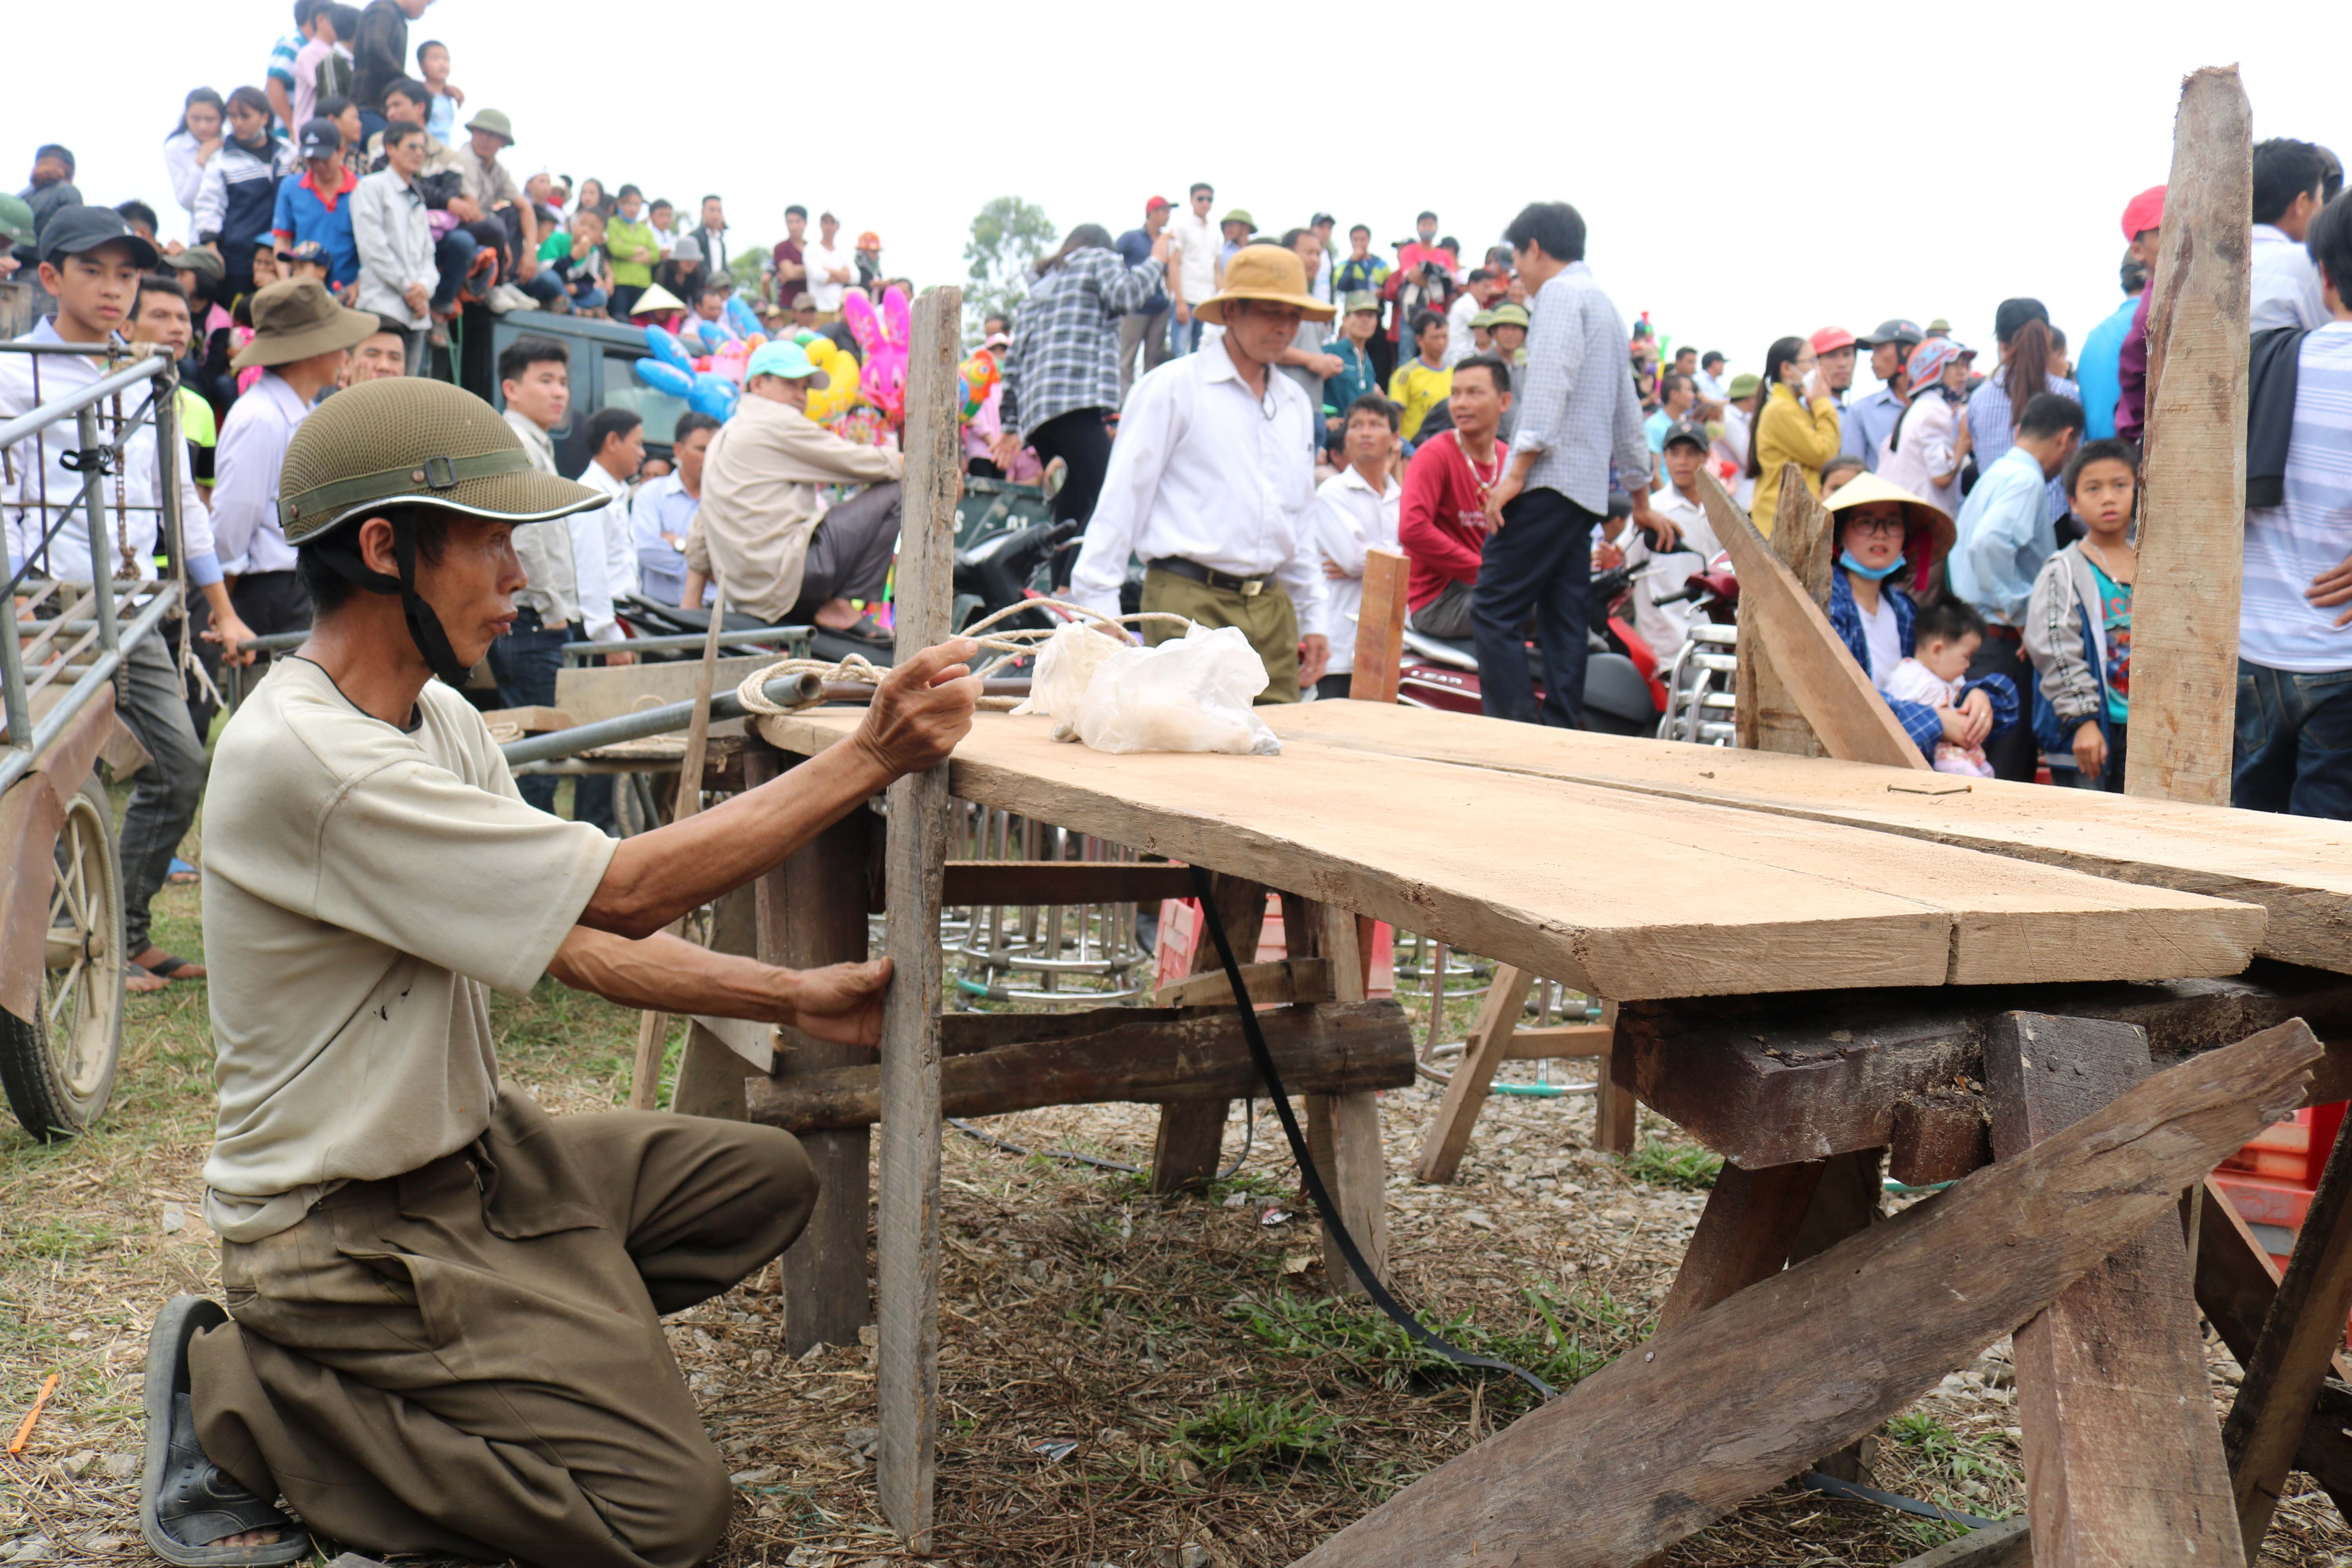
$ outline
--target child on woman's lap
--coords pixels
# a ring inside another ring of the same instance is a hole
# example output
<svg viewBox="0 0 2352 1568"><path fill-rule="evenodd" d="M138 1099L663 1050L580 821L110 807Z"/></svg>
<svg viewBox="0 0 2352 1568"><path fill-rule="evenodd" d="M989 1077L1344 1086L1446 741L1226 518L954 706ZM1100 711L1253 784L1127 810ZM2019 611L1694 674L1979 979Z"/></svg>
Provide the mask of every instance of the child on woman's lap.
<svg viewBox="0 0 2352 1568"><path fill-rule="evenodd" d="M1976 611L1965 603L1945 595L1919 607L1913 629L1915 656L1902 660L1884 687L1887 697L1929 705L1945 711L1954 709L1971 658L1983 640L1985 626ZM1962 745L1948 740L1937 742L1931 762L1934 771L1975 777L1995 776L1980 744Z"/></svg>

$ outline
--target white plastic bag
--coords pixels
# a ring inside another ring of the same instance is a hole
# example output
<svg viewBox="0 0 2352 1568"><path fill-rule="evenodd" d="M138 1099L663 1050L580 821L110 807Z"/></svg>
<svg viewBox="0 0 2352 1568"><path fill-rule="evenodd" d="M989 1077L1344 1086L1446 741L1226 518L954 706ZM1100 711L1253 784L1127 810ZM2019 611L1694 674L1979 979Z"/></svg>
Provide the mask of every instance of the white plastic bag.
<svg viewBox="0 0 2352 1568"><path fill-rule="evenodd" d="M1078 737L1089 747L1108 752L1202 752L1270 755L1280 752L1280 741L1254 712L1251 700L1270 683L1264 663L1238 627L1207 629L1195 625L1183 638L1151 647L1120 647L1097 669L1077 712Z"/></svg>
<svg viewBox="0 0 2352 1568"><path fill-rule="evenodd" d="M1076 716L1085 693L1095 673L1127 643L1102 631L1093 623L1069 623L1056 627L1036 657L1030 695L1012 711L1013 716L1038 715L1053 719L1052 739L1066 742L1076 741Z"/></svg>

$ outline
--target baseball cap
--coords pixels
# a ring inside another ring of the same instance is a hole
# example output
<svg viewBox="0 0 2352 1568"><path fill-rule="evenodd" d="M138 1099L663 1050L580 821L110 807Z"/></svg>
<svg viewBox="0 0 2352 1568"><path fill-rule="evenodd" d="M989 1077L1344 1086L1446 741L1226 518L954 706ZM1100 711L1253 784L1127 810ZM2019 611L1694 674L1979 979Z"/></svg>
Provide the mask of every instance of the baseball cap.
<svg viewBox="0 0 2352 1568"><path fill-rule="evenodd" d="M1759 376L1752 373L1740 373L1733 377L1727 389L1729 399L1736 400L1746 397L1755 393L1760 385Z"/></svg>
<svg viewBox="0 0 2352 1568"><path fill-rule="evenodd" d="M329 259L321 242L312 239L279 247L275 250L278 259L325 264Z"/></svg>
<svg viewBox="0 0 2352 1568"><path fill-rule="evenodd" d="M796 293L793 300L791 309L796 311L805 310L814 310L816 306L813 293L804 290Z"/></svg>
<svg viewBox="0 0 2352 1568"><path fill-rule="evenodd" d="M215 252L195 247L163 258L162 265L173 269L198 273L213 283L219 283L225 279L225 264Z"/></svg>
<svg viewBox="0 0 2352 1568"><path fill-rule="evenodd" d="M1173 206L1169 199L1161 195L1155 195L1148 198L1144 209L1147 216L1155 211Z"/></svg>
<svg viewBox="0 0 2352 1568"><path fill-rule="evenodd" d="M76 171L77 163L73 153L62 144L47 143L37 148L34 160L36 163L47 160L54 159L64 163L70 178Z"/></svg>
<svg viewBox="0 0 2352 1568"><path fill-rule="evenodd" d="M1867 336L1856 340L1859 346L1872 348L1891 343L1910 347L1923 341L1925 333L1916 323L1905 319L1889 319Z"/></svg>
<svg viewBox="0 0 2352 1568"><path fill-rule="evenodd" d="M1830 326L1815 331L1809 340L1811 347L1817 355L1856 345L1857 341L1853 334L1841 327Z"/></svg>
<svg viewBox="0 0 2352 1568"><path fill-rule="evenodd" d="M813 389L823 390L830 385L829 376L813 364L804 348L798 342L788 339L770 342L752 353L745 365L744 379L746 384L758 376L773 375L787 379L806 380Z"/></svg>
<svg viewBox="0 0 2352 1568"><path fill-rule="evenodd" d="M342 135L335 121L322 117L315 117L302 124L299 138L299 152L303 158L335 156L341 153L342 146Z"/></svg>
<svg viewBox="0 0 2352 1568"><path fill-rule="evenodd" d="M1704 453L1710 447L1710 438L1704 426L1689 420L1679 420L1670 426L1661 442L1661 451L1679 442L1685 442L1696 446Z"/></svg>
<svg viewBox="0 0 2352 1568"><path fill-rule="evenodd" d="M161 258L156 247L132 231L120 214L109 207L85 205L59 209L52 214L39 241L41 260L54 264L61 257L83 254L111 242L122 242L131 247L134 263L143 270L154 268Z"/></svg>
<svg viewBox="0 0 2352 1568"><path fill-rule="evenodd" d="M1332 224L1336 226L1336 219L1334 216L1327 212L1318 212L1310 219L1308 226L1312 227L1326 224Z"/></svg>
<svg viewBox="0 0 2352 1568"><path fill-rule="evenodd" d="M2124 210L2121 222L2125 238L2135 241L2141 232L2161 227L2167 186L2159 184L2146 189L2130 199Z"/></svg>
<svg viewBox="0 0 2352 1568"><path fill-rule="evenodd" d="M878 250L882 248L882 242L877 231L865 231L860 234L855 248Z"/></svg>

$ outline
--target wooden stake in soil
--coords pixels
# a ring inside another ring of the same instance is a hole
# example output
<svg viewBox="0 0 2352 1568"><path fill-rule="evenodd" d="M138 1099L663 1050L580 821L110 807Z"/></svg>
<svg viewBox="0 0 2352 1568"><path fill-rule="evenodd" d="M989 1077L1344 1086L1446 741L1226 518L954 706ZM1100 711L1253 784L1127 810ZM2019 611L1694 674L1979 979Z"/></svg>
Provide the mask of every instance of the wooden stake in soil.
<svg viewBox="0 0 2352 1568"><path fill-rule="evenodd" d="M2250 276L2251 111L2235 68L2206 68L2184 81L2147 328L2148 371L2132 674L2133 720L2125 787L2130 795L2226 805L2230 801L2243 537Z"/></svg>
<svg viewBox="0 0 2352 1568"><path fill-rule="evenodd" d="M916 1552L930 1546L938 1417L942 960L939 927L945 866L950 841L949 770L945 763L923 774L900 778L889 786L885 868L887 952L895 965L882 1024L882 1140L877 1217L879 1499L886 1518ZM926 290L915 307L906 393L906 470L895 605L896 646L906 656L947 639L950 627L955 505L961 491L955 367L961 326L961 290L950 285Z"/></svg>

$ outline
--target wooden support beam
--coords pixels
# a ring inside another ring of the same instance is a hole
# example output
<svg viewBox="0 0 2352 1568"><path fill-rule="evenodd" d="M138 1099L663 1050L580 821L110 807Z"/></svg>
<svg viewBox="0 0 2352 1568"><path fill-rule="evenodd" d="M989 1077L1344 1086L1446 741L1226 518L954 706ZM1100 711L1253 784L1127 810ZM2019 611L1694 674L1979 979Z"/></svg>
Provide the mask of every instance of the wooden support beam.
<svg viewBox="0 0 2352 1568"><path fill-rule="evenodd" d="M855 1344L861 1327L875 1321L869 1289L870 1132L861 1128L807 1133L801 1141L817 1180L817 1201L803 1233L778 1261L785 1354L796 1357L816 1344ZM863 961L869 955L865 873L880 820L859 809L824 829L757 884L758 955L762 962L798 969ZM791 1028L775 1032L790 1048L775 1053L773 1070L785 1078L874 1062L876 1050L823 1040ZM746 752L747 780L754 786L777 775L785 761L763 745Z"/></svg>
<svg viewBox="0 0 2352 1568"><path fill-rule="evenodd" d="M1597 1097L1592 1147L1603 1152L1624 1154L1633 1151L1637 1131L1638 1094L1630 1059L1630 1045L1619 1029L1617 1003L1603 1001L1604 1026L1612 1032L1605 1069L1601 1072Z"/></svg>
<svg viewBox="0 0 2352 1568"><path fill-rule="evenodd" d="M1331 966L1326 959L1288 959L1240 965L1248 1000L1258 1005L1312 1004L1336 999ZM1155 1007L1231 1006L1232 986L1221 969L1194 975L1161 987L1152 997Z"/></svg>
<svg viewBox="0 0 2352 1568"><path fill-rule="evenodd" d="M1454 1179L1481 1109L1488 1097L1494 1074L1508 1055L1509 1042L1536 978L1528 972L1507 965L1498 965L1465 1045L1464 1050L1429 1127L1416 1163L1415 1179L1425 1184L1446 1184Z"/></svg>
<svg viewBox="0 0 2352 1568"><path fill-rule="evenodd" d="M1164 1196L1207 1182L1217 1173L1230 1102L1206 1100L1163 1106L1157 1131L1150 1184L1150 1192ZM1219 873L1212 883L1213 900L1225 924L1238 963L1255 957L1265 918L1265 889L1259 884ZM1222 972L1214 942L1205 927L1193 945L1189 970L1195 976Z"/></svg>
<svg viewBox="0 0 2352 1568"><path fill-rule="evenodd" d="M1507 1038L1505 1060L1606 1059L1611 1054L1615 1031L1609 1024L1578 1024L1551 1026L1515 1030Z"/></svg>
<svg viewBox="0 0 2352 1568"><path fill-rule="evenodd" d="M1163 899L1191 897L1191 870L1183 865L1162 862L1010 860L1006 861L951 861L947 864L942 899L945 906L1144 903L1156 906Z"/></svg>
<svg viewBox="0 0 2352 1568"><path fill-rule="evenodd" d="M939 1397L939 1321L942 961L939 927L945 862L951 841L949 770L944 763L925 773L899 778L889 786L885 864L887 949L895 973L884 1004L881 1084L882 1142L877 1228L879 1447L877 1487L884 1516L916 1554L931 1547ZM895 636L908 655L950 635L955 506L962 487L957 418L961 290L942 285L925 291L915 304L907 375L902 530L896 570Z"/></svg>
<svg viewBox="0 0 2352 1568"><path fill-rule="evenodd" d="M2129 795L2228 805L2236 701L2238 629L2244 531L2251 240L2251 112L2236 68L2200 68L2183 82L2147 326L2147 395L2141 475L2143 496L2135 609L2132 685L2133 716L2125 787Z"/></svg>
<svg viewBox="0 0 2352 1568"><path fill-rule="evenodd" d="M1118 1102L1161 1103L1238 1098L1258 1090L1260 1078L1233 1008L1140 1024L1076 1037L1011 1045L968 1054L945 1053L941 1076L942 1110L948 1116L988 1116L1047 1106ZM1261 1014L1261 1026L1287 1088L1297 1093L1349 1096L1409 1085L1413 1079L1410 1029L1397 1003L1383 1001L1276 1008ZM751 1082L749 1108L751 1120L795 1131L870 1125L883 1115L881 1068L865 1065Z"/></svg>
<svg viewBox="0 0 2352 1568"><path fill-rule="evenodd" d="M2171 1212L2179 1191L2300 1100L2317 1041L2293 1025L2196 1058L2142 1084L2099 1112L1907 1211L1671 1329L1402 1491L1298 1561L1302 1568L1399 1563L1425 1568L1541 1563L1548 1568L1622 1568L1696 1531L1744 1500L1783 1481L1816 1455L1871 1431Z"/></svg>
<svg viewBox="0 0 2352 1568"><path fill-rule="evenodd" d="M1993 1016L2011 1009L2122 1020L2146 1028L2158 1066L2301 1016L2332 1046L2315 1076L2313 1104L2352 1099L2352 981L2336 974L2264 963L2240 978L2159 983L1889 989L1824 995L1714 998L1626 1005L1622 1015L1633 1048L1632 1077L1643 1103L1738 1163L1759 1168L1892 1143L1896 1107L1916 1097L1948 1095L1977 1099L1982 1085L1984 1038Z"/></svg>
<svg viewBox="0 0 2352 1568"><path fill-rule="evenodd" d="M1700 475L1700 498L1717 536L1733 557L1740 579L1743 635L1762 638L1799 711L1831 757L1927 772L1929 763L1895 721L1888 706L1828 623L1825 614L1711 474Z"/></svg>
<svg viewBox="0 0 2352 1568"><path fill-rule="evenodd" d="M2028 1520L2021 1517L1977 1530L1897 1565L1897 1568L2032 1568L2034 1558Z"/></svg>
<svg viewBox="0 0 2352 1568"><path fill-rule="evenodd" d="M1828 754L1795 705L1763 637L1740 637L1737 647L1736 723L1738 744L1742 749L1819 758ZM1789 569L1816 605L1826 610L1830 591L1830 515L1809 490L1796 465L1785 465L1769 541L1773 552Z"/></svg>
<svg viewBox="0 0 2352 1568"><path fill-rule="evenodd" d="M2246 1560L2255 1561L2308 1424L2322 1384L2334 1363L2352 1304L2352 1121L2336 1136L2297 1237L2291 1258L2265 1314L2224 1430Z"/></svg>
<svg viewBox="0 0 2352 1568"><path fill-rule="evenodd" d="M1780 1273L1786 1265L1824 1168L1823 1162L1804 1162L1752 1172L1727 1163L1718 1174L1657 1321L1660 1333Z"/></svg>
<svg viewBox="0 0 2352 1568"><path fill-rule="evenodd" d="M1928 1092L1906 1097L1894 1106L1887 1174L1899 1183L1913 1186L1926 1186L1958 1179L1991 1160L1989 1127L1981 1097L1969 1092Z"/></svg>
<svg viewBox="0 0 2352 1568"><path fill-rule="evenodd" d="M1400 685L1402 646L1402 636L1408 612L1409 563L1399 552L1375 548L1367 550L1349 693L1351 700L1394 704Z"/></svg>
<svg viewBox="0 0 2352 1568"><path fill-rule="evenodd" d="M1389 1280L1384 1151L1377 1094L1370 1089L1352 1089L1341 1092L1305 1094L1309 1147L1327 1190L1366 1263L1383 1284ZM1352 911L1285 896L1285 929L1292 957L1318 956L1328 961L1342 1004L1364 1002L1364 986L1359 924ZM1362 1288L1327 1228L1324 1240L1327 1283L1337 1295L1362 1294ZM1404 1070L1410 1082L1412 1049L1410 1033L1400 1008L1395 1016L1403 1033Z"/></svg>
<svg viewBox="0 0 2352 1568"><path fill-rule="evenodd" d="M2183 1234L2169 1205L2014 1332L2013 1343L2027 1485L2039 1568L2117 1563L2243 1564L2229 1473L2212 1406ZM2011 1012L1996 1018L1985 1047L1994 1152L2004 1164L2128 1095L2150 1072L2146 1035L2129 1024Z"/></svg>

